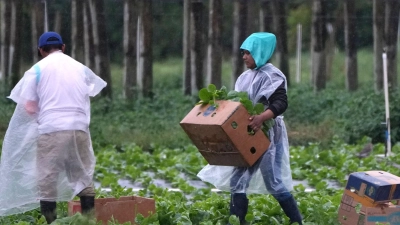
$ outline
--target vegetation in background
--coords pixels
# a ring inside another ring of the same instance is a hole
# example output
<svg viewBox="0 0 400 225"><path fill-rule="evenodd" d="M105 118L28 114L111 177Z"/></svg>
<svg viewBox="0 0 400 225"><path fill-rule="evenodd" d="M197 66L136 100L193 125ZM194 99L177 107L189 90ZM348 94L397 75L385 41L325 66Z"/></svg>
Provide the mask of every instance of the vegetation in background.
<svg viewBox="0 0 400 225"><path fill-rule="evenodd" d="M310 142L329 143L334 134L353 144L364 136L370 136L373 142L384 142L384 132L385 128L381 123L385 121L384 99L383 92L378 93L373 90L372 57L372 49L364 49L359 52L360 90L352 93L344 92L344 57L341 51L335 54L333 66L334 72L328 84L327 89L315 94L309 83L310 68L308 63L309 59L309 54L304 53L302 59L302 78L300 83L294 83L288 87L288 96L289 106L284 115L289 134L290 145L306 145ZM91 131L98 144L104 145L112 143L118 145L133 142L145 148L151 148L151 145L174 146L185 146L191 142L178 124L199 100L198 96L182 96L181 83L182 65L180 59L175 58L154 63L154 79L155 95L153 99L139 99L130 103L122 98L121 90L122 78L122 70L120 66L114 64L112 70L114 97L112 102L106 99L97 98L92 101L92 116ZM393 144L400 141L400 129L393 124L400 124L399 95L399 90L391 89L390 94L391 131ZM11 100L4 98L0 101L0 135L3 137L14 109L15 105ZM230 61L224 61L223 66L223 83L229 90L231 87Z"/></svg>

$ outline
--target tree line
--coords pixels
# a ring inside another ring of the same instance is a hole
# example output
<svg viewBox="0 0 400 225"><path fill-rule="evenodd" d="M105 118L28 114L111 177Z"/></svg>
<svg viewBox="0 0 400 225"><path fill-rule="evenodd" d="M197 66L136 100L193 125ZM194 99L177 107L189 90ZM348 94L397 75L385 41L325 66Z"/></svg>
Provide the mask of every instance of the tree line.
<svg viewBox="0 0 400 225"><path fill-rule="evenodd" d="M363 11L369 13L373 27L369 35L373 38L374 60L374 82L376 90L381 90L383 86L383 70L382 53L386 51L387 57L388 78L391 87L397 87L397 44L400 4L399 0L370 0L366 1L346 0L172 0L165 1L156 0L30 0L0 0L1 5L0 62L0 80L5 91L9 91L21 77L21 64L38 61L37 50L37 39L45 30L53 30L60 33L69 47L69 54L92 69L109 84L102 94L111 98L112 94L110 55L114 57L119 53L124 74L123 85L123 95L128 99L134 99L139 96L153 97L153 61L161 55L165 57L171 52L178 52L183 60L182 89L184 94L189 95L194 94L208 83L214 83L217 87L222 85L222 60L230 57L232 64L232 83L244 69L239 49L240 45L249 34L260 31L273 32L277 37L277 48L274 57L276 64L287 76L289 86L292 82L289 75L289 59L293 36L293 18L300 18L304 21L306 46L311 53L312 74L310 80L316 91L323 90L331 76L331 67L333 50L342 39L346 57L345 83L347 90L353 91L358 89L357 54L364 28L360 24L360 9L368 9ZM170 19L166 16L172 13L177 16ZM295 12L299 12L300 17L294 17Z"/></svg>

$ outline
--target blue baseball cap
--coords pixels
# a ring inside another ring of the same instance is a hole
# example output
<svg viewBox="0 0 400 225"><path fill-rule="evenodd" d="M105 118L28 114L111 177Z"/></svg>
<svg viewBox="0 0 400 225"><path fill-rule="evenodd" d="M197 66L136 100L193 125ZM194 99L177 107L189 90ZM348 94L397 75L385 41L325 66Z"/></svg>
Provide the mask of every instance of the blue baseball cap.
<svg viewBox="0 0 400 225"><path fill-rule="evenodd" d="M52 45L63 44L63 42L61 37L58 33L50 31L51 32L46 32L41 35L39 39L38 47L41 48L46 45Z"/></svg>

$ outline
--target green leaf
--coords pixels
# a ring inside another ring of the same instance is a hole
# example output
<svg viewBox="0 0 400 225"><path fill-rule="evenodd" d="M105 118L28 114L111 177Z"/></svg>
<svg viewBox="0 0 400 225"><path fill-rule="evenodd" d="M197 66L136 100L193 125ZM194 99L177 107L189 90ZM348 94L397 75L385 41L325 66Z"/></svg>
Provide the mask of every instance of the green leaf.
<svg viewBox="0 0 400 225"><path fill-rule="evenodd" d="M227 99L239 98L238 92L234 90L230 91L229 91L227 95Z"/></svg>
<svg viewBox="0 0 400 225"><path fill-rule="evenodd" d="M248 222L250 222L254 220L255 218L253 214L248 214L245 216L245 220Z"/></svg>
<svg viewBox="0 0 400 225"><path fill-rule="evenodd" d="M212 93L216 91L217 89L215 85L213 84L209 84L207 88L208 91Z"/></svg>
<svg viewBox="0 0 400 225"><path fill-rule="evenodd" d="M245 99L248 99L248 93L246 92L238 92L238 97Z"/></svg>
<svg viewBox="0 0 400 225"><path fill-rule="evenodd" d="M247 99L243 100L242 98L241 101L241 102L250 114L252 114L253 110L253 105L251 101Z"/></svg>
<svg viewBox="0 0 400 225"><path fill-rule="evenodd" d="M240 221L239 221L238 217L234 216L236 215L231 215L229 218L229 223L232 225L240 225Z"/></svg>
<svg viewBox="0 0 400 225"><path fill-rule="evenodd" d="M262 114L260 113L264 112L264 105L262 103L258 103L254 106L254 110L257 115Z"/></svg>
<svg viewBox="0 0 400 225"><path fill-rule="evenodd" d="M212 98L212 96L206 88L202 88L199 92L199 98L205 103L203 104L207 104Z"/></svg>

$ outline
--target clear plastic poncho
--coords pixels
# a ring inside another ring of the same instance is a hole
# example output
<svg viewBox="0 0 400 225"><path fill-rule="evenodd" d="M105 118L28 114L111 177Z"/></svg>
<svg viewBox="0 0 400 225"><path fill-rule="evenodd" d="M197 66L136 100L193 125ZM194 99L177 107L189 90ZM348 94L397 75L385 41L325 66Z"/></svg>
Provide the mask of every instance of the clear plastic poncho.
<svg viewBox="0 0 400 225"><path fill-rule="evenodd" d="M289 146L286 128L283 120L283 116L278 116L275 120L275 124L269 131L270 145L268 149L252 167L240 167L209 165L205 166L197 175L201 180L212 184L218 189L235 193L240 193L279 194L284 192L293 190L293 186L289 158ZM266 62L270 59L275 48L276 42L275 35L268 33L255 33L246 39L241 48L249 51L253 57L256 63L256 68L252 70L248 70L241 74L236 82L235 87L235 91L246 91L254 104L259 102L264 103L265 109L269 106L267 100L284 81L286 89L286 79L282 72L271 64Z"/></svg>
<svg viewBox="0 0 400 225"><path fill-rule="evenodd" d="M39 207L41 197L39 191L38 185L37 162L37 143L39 135L38 128L38 113L28 113L26 109L26 104L29 99L26 98L26 92L32 82L37 83L41 78L41 69L51 64L58 66L64 63L66 76L71 76L71 72L81 71L80 75L84 84L82 90L86 92L86 108L82 111L86 111L87 120L90 121L90 101L89 96L96 96L107 84L88 68L69 57L61 53L54 59L48 56L36 64L29 70L25 73L23 77L11 92L9 98L18 103L11 119L3 141L0 168L0 216L22 213ZM95 159L91 143L90 142L86 161L91 162L80 166L85 168L85 175L76 180L71 180L72 170L64 170L57 175L56 195L45 200L60 201L70 201L81 191L92 183L95 163ZM78 162L82 158L77 154L70 154L68 160ZM63 169L66 165L55 165ZM75 150L68 147L71 152Z"/></svg>

